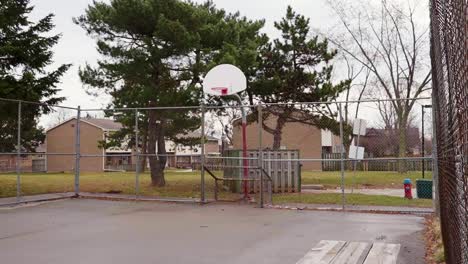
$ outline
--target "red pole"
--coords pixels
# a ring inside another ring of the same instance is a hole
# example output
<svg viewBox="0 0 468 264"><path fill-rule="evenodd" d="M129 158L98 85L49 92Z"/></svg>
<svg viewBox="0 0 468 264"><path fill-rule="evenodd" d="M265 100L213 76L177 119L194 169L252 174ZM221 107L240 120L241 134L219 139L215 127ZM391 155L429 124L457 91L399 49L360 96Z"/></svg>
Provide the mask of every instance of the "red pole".
<svg viewBox="0 0 468 264"><path fill-rule="evenodd" d="M243 174L244 182L243 180L244 190L244 199L249 199L248 180L247 182L248 176L248 169L247 150L246 130L246 120L243 120L242 123L242 130L243 150Z"/></svg>
<svg viewBox="0 0 468 264"><path fill-rule="evenodd" d="M242 101L241 97L237 94L234 94L238 100L241 107L242 117L242 134L243 160L242 165L243 163L243 181L244 195L244 199L250 199L249 194L248 182L247 180L249 177L247 154L247 144L246 131L247 121L246 112L242 105Z"/></svg>

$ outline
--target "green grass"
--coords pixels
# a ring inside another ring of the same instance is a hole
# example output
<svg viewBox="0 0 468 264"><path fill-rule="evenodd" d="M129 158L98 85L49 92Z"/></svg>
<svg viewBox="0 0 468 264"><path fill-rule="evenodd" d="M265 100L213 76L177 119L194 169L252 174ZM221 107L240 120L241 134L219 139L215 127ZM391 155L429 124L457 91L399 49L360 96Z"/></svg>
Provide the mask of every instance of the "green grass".
<svg viewBox="0 0 468 264"><path fill-rule="evenodd" d="M398 197L378 195L350 194L346 194L346 205L360 205L383 206L398 206L421 207L432 207L432 200L420 199L416 199L410 200ZM273 198L273 204L290 203L317 204L342 204L342 198L340 193L325 193L323 194L285 194L275 195Z"/></svg>
<svg viewBox="0 0 468 264"><path fill-rule="evenodd" d="M358 171L355 173L351 171L345 171L345 187L351 187L354 183L357 188L402 188L403 180L410 177L414 185L416 180L422 178L421 172L410 172L403 174L396 172L391 172L385 171L381 172L369 171L362 172ZM302 171L302 184L323 184L327 189L334 188L341 186L341 175L339 171L328 172L316 171ZM425 178L432 179L432 175L431 172L426 172Z"/></svg>
<svg viewBox="0 0 468 264"><path fill-rule="evenodd" d="M172 170L167 170L165 175L167 184L165 187L159 188L151 186L151 181L148 173L142 173L140 176L140 194L144 195L170 197L189 197L196 198L200 197L200 172L184 172ZM80 173L80 191L85 192L103 193L110 192L119 192L125 194L135 194L135 173L125 172L108 172L104 173ZM45 174L33 173L26 173L21 176L21 187L23 195L28 195L61 192L74 192L74 175L70 173ZM0 197L10 197L16 195L16 174L0 174ZM208 175L206 175L206 187L207 195L211 195L214 191L214 180ZM231 195L222 192L219 197L226 197ZM207 196L211 198L214 196Z"/></svg>
<svg viewBox="0 0 468 264"><path fill-rule="evenodd" d="M174 170L166 170L166 177L167 186L160 188L151 186L151 181L148 173L140 174L140 194L150 196L200 198L200 172L185 172ZM135 194L135 174L130 172L107 172L105 173L80 173L80 191L97 193L116 192L124 194ZM74 175L70 173L45 174L41 173L24 173L21 177L21 187L23 195L29 195L49 193L68 192L74 192ZM385 187L402 188L402 180L407 177L414 179L419 178L419 173L400 174L391 172L357 172L356 182L360 186L370 188L381 188ZM402 198L394 197L356 194L347 194L348 204L401 206L431 206L431 200L415 200L409 201ZM336 204L341 203L341 194L327 193L325 194L275 194L274 203L303 203ZM302 173L303 177L302 184L323 184L327 187L334 188L340 185L340 177L339 172L313 172L307 171ZM0 197L11 197L16 195L16 174L0 174ZM206 173L206 194L209 199L213 198L214 188L214 180ZM239 198L239 194L234 194L223 191L218 196L224 199L234 199ZM350 171L346 175L346 186L351 186ZM221 177L222 172L215 173Z"/></svg>

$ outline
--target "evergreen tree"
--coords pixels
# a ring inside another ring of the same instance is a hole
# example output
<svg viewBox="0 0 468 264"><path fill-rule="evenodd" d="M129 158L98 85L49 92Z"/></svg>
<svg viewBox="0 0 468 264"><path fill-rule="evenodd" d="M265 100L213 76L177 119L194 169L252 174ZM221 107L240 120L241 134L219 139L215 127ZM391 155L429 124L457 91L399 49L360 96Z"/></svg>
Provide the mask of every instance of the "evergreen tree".
<svg viewBox="0 0 468 264"><path fill-rule="evenodd" d="M279 149L281 145L282 131L287 123L297 122L331 130L338 134L339 128L334 111L325 105L301 105L296 103L305 102L328 102L334 100L349 85L349 81L342 81L334 85L331 80L333 67L329 64L336 54L335 50L330 52L327 40L320 41L317 36L310 38L309 19L294 12L291 7L288 6L286 16L280 21L275 23L275 28L281 32L281 38L267 43L263 48L260 55L260 64L255 81L248 90L262 103L291 103L287 105L265 106L262 125L265 131L272 134L274 138L273 149ZM273 126L268 125L270 119L274 119Z"/></svg>
<svg viewBox="0 0 468 264"><path fill-rule="evenodd" d="M59 90L56 86L62 76L70 65L63 65L52 71L45 70L52 62L53 53L51 49L59 41L60 35L49 36L54 26L52 22L53 15L49 14L35 23L30 21L28 16L34 8L29 5L29 0L0 0L0 98L17 99L35 102L42 102L53 105L58 103L64 99L55 95ZM30 104L22 104L22 116L21 146L28 151L32 151L45 139L43 129L38 127L38 115L50 112L51 108ZM12 152L16 147L16 141L18 108L17 103L0 101L0 152Z"/></svg>
<svg viewBox="0 0 468 264"><path fill-rule="evenodd" d="M201 98L201 78L211 66L227 56L228 45L244 39L247 34L243 34L243 30L257 34L263 23L248 21L235 14L227 14L222 10L216 9L210 1L201 5L177 0L113 0L109 4L96 2L86 10L86 14L74 20L96 39L99 53L104 57L98 63L98 67L94 68L88 65L79 71L82 81L91 87L88 91L104 91L112 95L112 107L130 107L199 106ZM164 169L167 160L164 140L170 139L179 142L186 139L180 136L194 130L199 129L201 125L198 110L181 109L177 110L152 110L141 113L142 133L143 137L141 141L148 154L160 154L149 157L152 185L165 186ZM122 137L133 131L134 113L125 112L117 118L127 127L114 136Z"/></svg>

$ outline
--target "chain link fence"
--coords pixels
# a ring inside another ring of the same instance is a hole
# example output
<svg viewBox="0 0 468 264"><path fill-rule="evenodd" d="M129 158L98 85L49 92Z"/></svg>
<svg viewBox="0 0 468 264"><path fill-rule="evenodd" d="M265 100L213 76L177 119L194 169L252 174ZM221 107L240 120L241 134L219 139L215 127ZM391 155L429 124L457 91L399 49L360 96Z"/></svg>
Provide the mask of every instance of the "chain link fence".
<svg viewBox="0 0 468 264"><path fill-rule="evenodd" d="M440 208L441 223L447 264L468 264L468 116L468 26L467 22L468 12L468 5L466 0L455 0L451 1L437 0L431 0L431 50L433 73L433 96L437 114L435 118L436 122L438 167L439 178Z"/></svg>
<svg viewBox="0 0 468 264"><path fill-rule="evenodd" d="M408 178L414 185L426 178L430 187L424 187L425 193L413 188L414 198L432 198L432 111L429 98L412 98L414 106L410 113L411 119L403 129L399 127L395 116L386 120L381 117L389 112L380 106L392 100L372 100L318 103L261 104L246 107L247 111L246 139L247 151L243 152L243 134L241 128L239 106L219 105L131 108L87 109L66 107L48 106L52 110L41 117L42 122L33 124L43 135L42 142L35 142L29 133L30 128L20 112L32 107L40 107L29 102L0 100L0 106L11 113L11 120L0 120L5 124L0 132L5 135L7 149L0 156L0 180L12 188L1 188L0 196L7 197L16 193L18 203L23 195L67 192L79 196L115 196L132 199L180 198L203 202L211 200L237 200L245 198L258 202L260 207L267 203L319 203L336 204L343 209L354 204L414 206L413 199L404 199L403 182ZM281 141L271 129L277 122L278 114L283 108L292 111L291 120L281 129ZM307 111L326 109L330 113L326 129L320 127L320 121ZM352 129L359 121L368 123L358 135ZM350 153L353 148L363 148L362 156ZM162 128L173 132L158 140ZM158 173L164 173L166 184L159 182ZM181 123L175 123L182 115L187 119ZM428 202L415 204L428 206Z"/></svg>

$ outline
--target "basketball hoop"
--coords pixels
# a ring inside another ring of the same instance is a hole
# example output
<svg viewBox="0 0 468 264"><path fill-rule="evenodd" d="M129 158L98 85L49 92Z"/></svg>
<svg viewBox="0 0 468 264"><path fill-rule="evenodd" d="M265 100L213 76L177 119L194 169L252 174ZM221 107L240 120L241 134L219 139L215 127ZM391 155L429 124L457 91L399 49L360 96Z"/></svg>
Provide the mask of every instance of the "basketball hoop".
<svg viewBox="0 0 468 264"><path fill-rule="evenodd" d="M246 130L247 123L246 118L246 112L242 104L242 100L238 93L245 90L247 87L247 81L246 77L242 71L234 65L227 64L223 64L215 67L208 72L203 81L203 90L205 94L216 96L221 96L234 95L239 102L242 115L242 137L243 159L243 173L244 197L246 200L250 200L248 188L248 168L247 153Z"/></svg>

